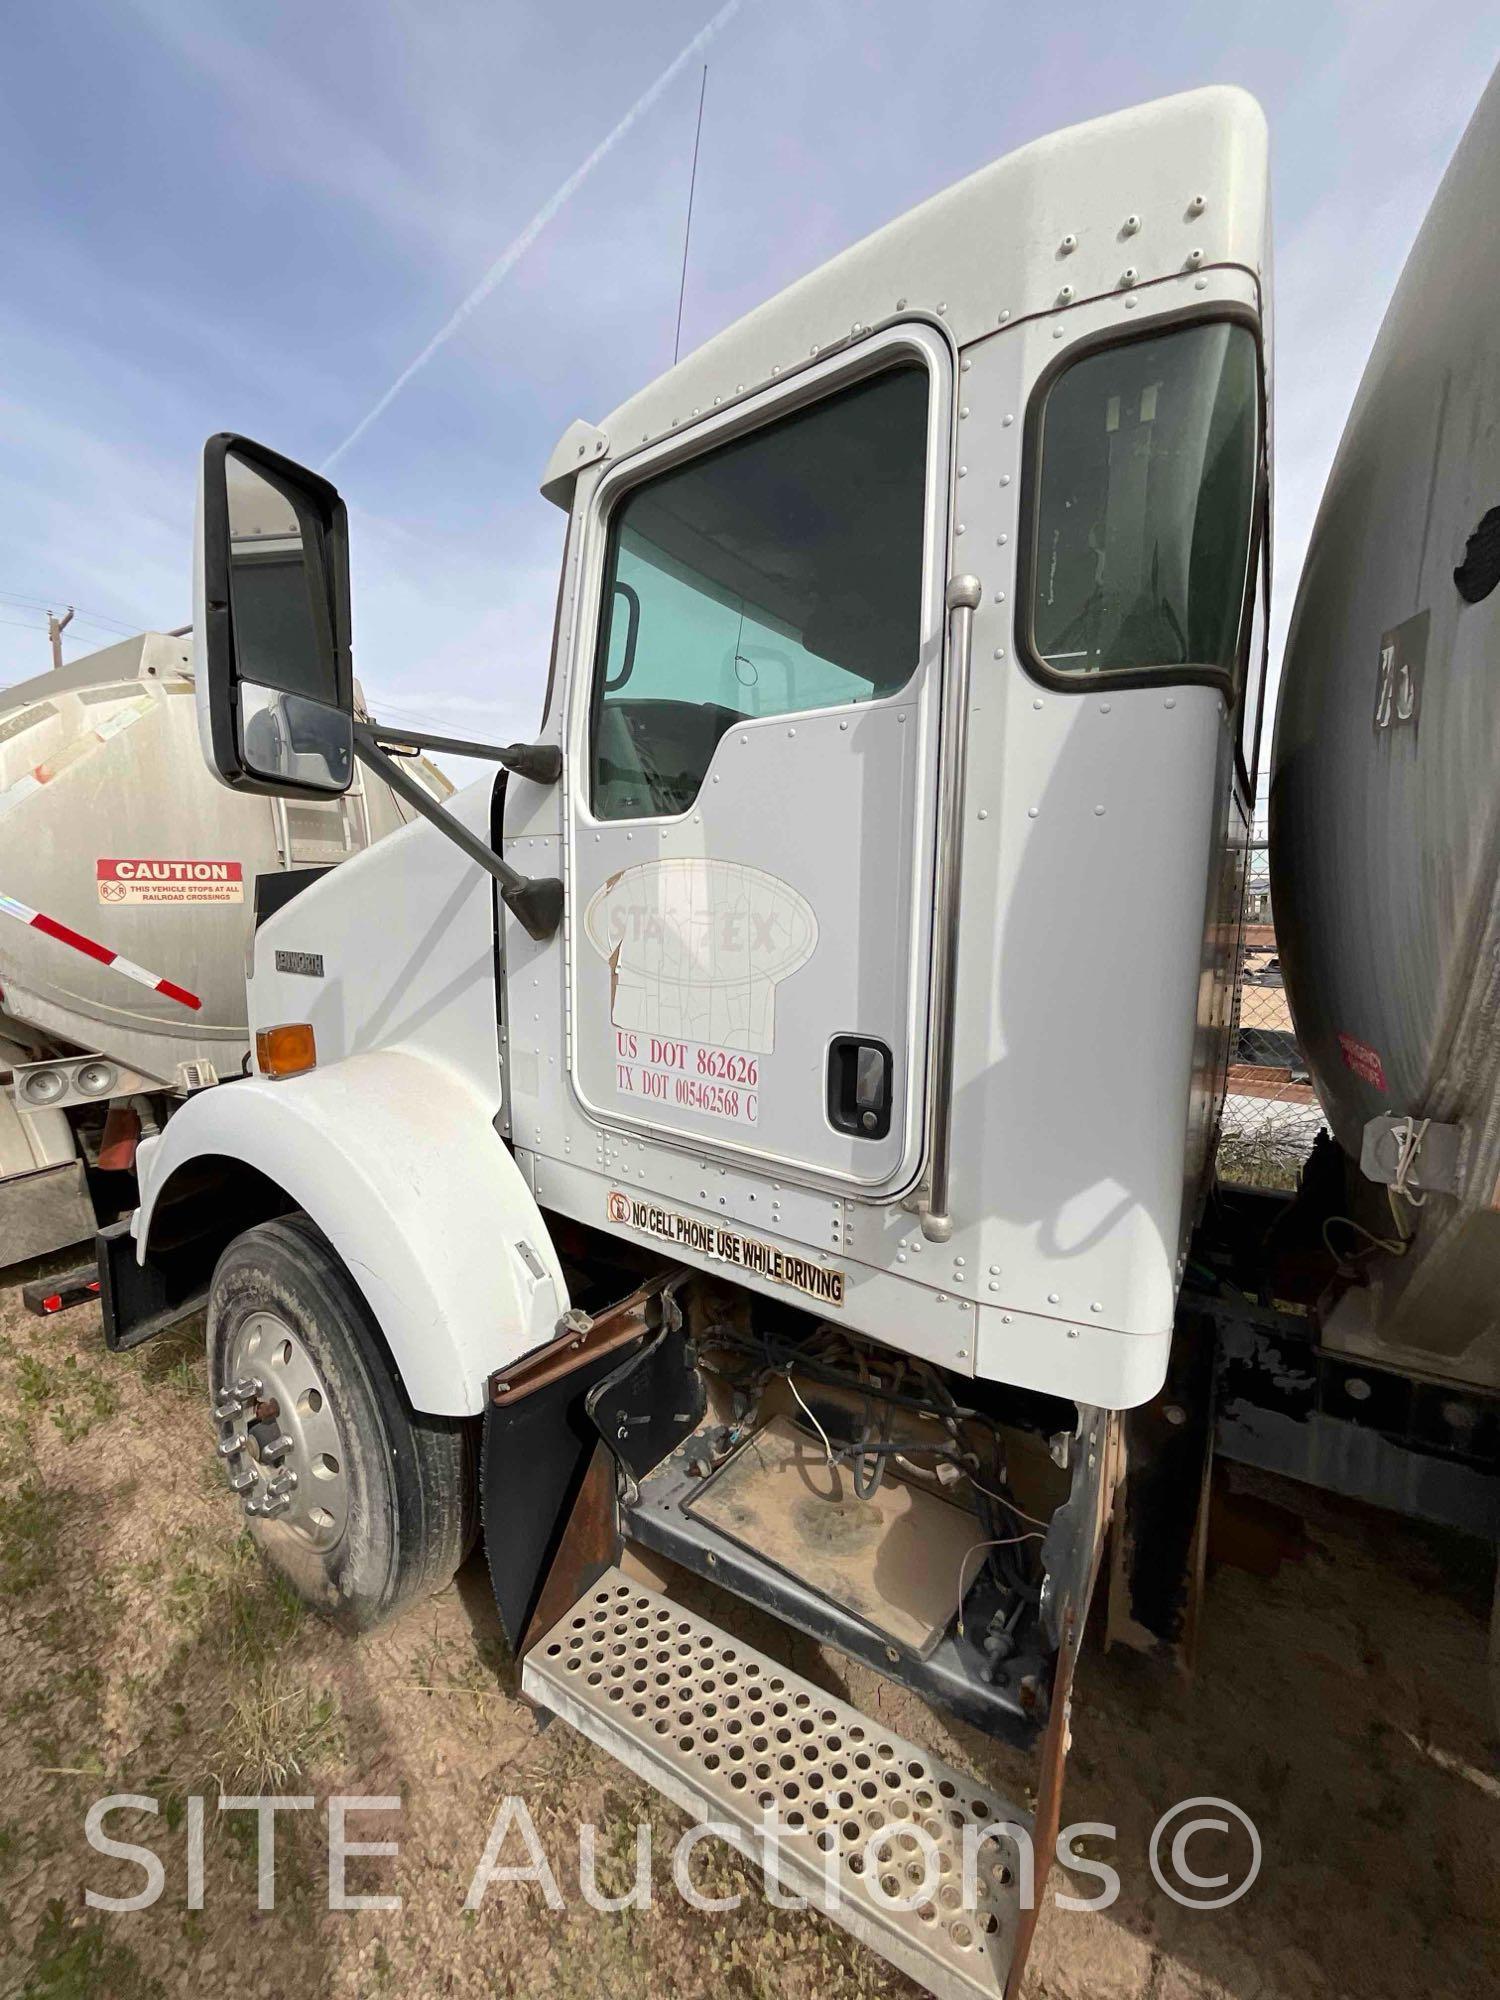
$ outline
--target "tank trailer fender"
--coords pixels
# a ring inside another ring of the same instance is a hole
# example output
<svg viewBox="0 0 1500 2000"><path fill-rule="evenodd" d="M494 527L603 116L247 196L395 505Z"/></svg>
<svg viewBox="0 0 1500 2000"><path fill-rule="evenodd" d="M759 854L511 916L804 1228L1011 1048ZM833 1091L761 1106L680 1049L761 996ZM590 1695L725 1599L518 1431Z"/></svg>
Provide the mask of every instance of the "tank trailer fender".
<svg viewBox="0 0 1500 2000"><path fill-rule="evenodd" d="M183 1107L161 1136L138 1149L141 1202L132 1224L138 1264L147 1262L156 1205L177 1171L194 1161L220 1156L250 1165L276 1183L322 1230L357 1282L379 1324L408 1397L417 1412L458 1417L482 1412L488 1375L551 1338L570 1300L546 1226L516 1163L492 1124L492 1106L450 1069L418 1054L388 1050L356 1054L299 1077L274 1081L257 1075L198 1094Z"/></svg>

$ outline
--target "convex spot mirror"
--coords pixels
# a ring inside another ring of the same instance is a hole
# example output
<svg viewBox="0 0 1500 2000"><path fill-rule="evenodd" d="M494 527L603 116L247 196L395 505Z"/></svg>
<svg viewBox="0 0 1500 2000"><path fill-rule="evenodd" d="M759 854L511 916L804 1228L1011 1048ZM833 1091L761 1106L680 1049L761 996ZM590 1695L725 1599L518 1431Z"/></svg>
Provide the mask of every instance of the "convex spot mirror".
<svg viewBox="0 0 1500 2000"><path fill-rule="evenodd" d="M222 433L205 446L198 528L195 634L200 731L206 760L223 782L238 789L285 796L325 796L346 791L353 775L353 683L350 644L347 515L335 488L317 475L246 438Z"/></svg>

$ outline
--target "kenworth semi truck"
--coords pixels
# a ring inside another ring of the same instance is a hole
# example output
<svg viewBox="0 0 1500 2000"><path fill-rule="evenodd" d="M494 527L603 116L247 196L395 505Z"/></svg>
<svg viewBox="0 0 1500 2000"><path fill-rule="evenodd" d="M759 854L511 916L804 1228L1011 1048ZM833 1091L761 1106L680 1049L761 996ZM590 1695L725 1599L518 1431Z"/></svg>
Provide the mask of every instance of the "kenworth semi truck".
<svg viewBox="0 0 1500 2000"><path fill-rule="evenodd" d="M206 761L232 789L306 800L340 797L360 763L409 799L423 819L289 897L256 926L249 990L255 1073L188 1103L140 1153L141 1207L100 1239L107 1338L129 1346L204 1298L219 1456L265 1555L313 1605L359 1629L449 1578L478 1534L525 1691L691 1810L751 1837L774 1815L781 1876L936 1994L1015 1992L1034 1920L1023 1850L1053 1853L1075 1659L1110 1533L1110 1630L1172 1655L1191 1637L1213 1439L1339 1414L1290 1408L1318 1334L1264 1251L1281 1213L1217 1198L1199 1238L1227 1057L1266 650L1270 475L1267 133L1251 98L1217 87L1159 102L1036 142L905 215L746 317L603 419L567 429L541 483L567 520L545 710L535 741L487 751L499 770L442 806L408 790L407 758L443 742L353 715L347 517L328 482L240 435L207 444L197 540L197 688ZM982 1731L1041 1751L1031 1814L723 1629L738 1603L851 1657ZM251 529L273 500L298 524L267 550Z"/></svg>

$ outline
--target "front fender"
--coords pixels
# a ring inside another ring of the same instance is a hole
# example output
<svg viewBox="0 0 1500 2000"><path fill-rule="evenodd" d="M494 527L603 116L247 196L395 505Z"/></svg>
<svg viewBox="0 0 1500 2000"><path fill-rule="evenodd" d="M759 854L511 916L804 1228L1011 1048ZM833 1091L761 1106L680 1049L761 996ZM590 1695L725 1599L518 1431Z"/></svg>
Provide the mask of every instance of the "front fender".
<svg viewBox="0 0 1500 2000"><path fill-rule="evenodd" d="M453 1071L420 1055L389 1050L358 1054L295 1078L273 1081L255 1075L196 1095L171 1119L162 1135L137 1149L141 1199L133 1224L139 1263L147 1257L155 1205L176 1172L192 1161L217 1156L244 1162L270 1178L317 1223L352 1273L382 1330L408 1397L418 1412L458 1416L482 1411L488 1374L550 1339L569 1302L565 1282L540 1211L478 1094Z"/></svg>

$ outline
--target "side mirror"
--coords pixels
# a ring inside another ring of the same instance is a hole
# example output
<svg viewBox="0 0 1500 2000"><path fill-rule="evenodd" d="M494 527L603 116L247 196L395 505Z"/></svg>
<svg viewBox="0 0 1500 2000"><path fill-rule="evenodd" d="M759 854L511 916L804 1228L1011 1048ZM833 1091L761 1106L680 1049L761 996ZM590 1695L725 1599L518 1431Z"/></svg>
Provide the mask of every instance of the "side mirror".
<svg viewBox="0 0 1500 2000"><path fill-rule="evenodd" d="M353 776L354 744L347 515L336 489L321 477L242 436L218 434L205 446L197 523L195 631L197 699L202 747L209 766L227 786L263 794L322 797L346 792Z"/></svg>
<svg viewBox="0 0 1500 2000"><path fill-rule="evenodd" d="M393 731L353 713L347 511L335 488L321 477L244 437L224 432L209 439L204 452L196 529L195 618L196 695L201 748L211 770L230 788L276 796L328 797L348 790L356 757L498 882L504 902L537 941L555 936L564 909L561 879L524 877L400 767L403 754L427 748L492 759L520 778L543 785L558 782L564 763L556 743L487 745L404 730Z"/></svg>

